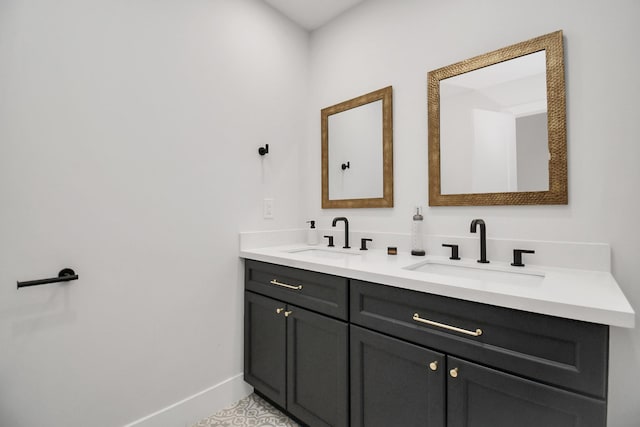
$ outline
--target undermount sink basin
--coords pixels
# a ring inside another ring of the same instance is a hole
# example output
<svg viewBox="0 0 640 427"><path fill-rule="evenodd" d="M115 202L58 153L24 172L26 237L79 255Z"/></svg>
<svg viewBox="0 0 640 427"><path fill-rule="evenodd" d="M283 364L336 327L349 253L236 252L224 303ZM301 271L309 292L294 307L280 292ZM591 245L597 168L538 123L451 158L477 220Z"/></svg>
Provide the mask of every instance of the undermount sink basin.
<svg viewBox="0 0 640 427"><path fill-rule="evenodd" d="M359 256L362 254L355 252L349 252L345 250L316 248L302 248L286 251L289 253L293 253L318 259L328 259L333 260L346 259Z"/></svg>
<svg viewBox="0 0 640 427"><path fill-rule="evenodd" d="M477 266L470 264L461 264L457 265L433 261L427 261L421 263L405 267L406 270L449 276L460 278L471 279L516 285L520 284L525 285L539 285L544 279L546 273L534 270L513 270L498 266ZM514 269L520 267L513 267Z"/></svg>

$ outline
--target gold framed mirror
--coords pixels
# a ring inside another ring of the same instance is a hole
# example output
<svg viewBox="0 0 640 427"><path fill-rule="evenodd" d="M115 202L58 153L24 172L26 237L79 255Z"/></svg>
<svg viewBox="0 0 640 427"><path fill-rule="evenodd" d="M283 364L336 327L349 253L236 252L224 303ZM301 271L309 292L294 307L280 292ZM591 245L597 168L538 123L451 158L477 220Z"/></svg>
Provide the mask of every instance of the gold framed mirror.
<svg viewBox="0 0 640 427"><path fill-rule="evenodd" d="M392 110L392 86L390 86L326 108L321 110L322 176L322 208L370 208L393 207L393 133Z"/></svg>
<svg viewBox="0 0 640 427"><path fill-rule="evenodd" d="M562 31L558 31L459 62L428 73L429 186L429 206L443 206L524 205L567 204L567 155L563 40Z"/></svg>

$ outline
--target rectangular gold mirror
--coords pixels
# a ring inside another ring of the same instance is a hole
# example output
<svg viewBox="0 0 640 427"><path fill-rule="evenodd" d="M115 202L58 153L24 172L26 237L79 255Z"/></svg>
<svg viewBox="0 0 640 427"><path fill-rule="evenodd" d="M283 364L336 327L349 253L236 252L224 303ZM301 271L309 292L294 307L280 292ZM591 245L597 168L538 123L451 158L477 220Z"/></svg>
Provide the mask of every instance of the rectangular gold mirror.
<svg viewBox="0 0 640 427"><path fill-rule="evenodd" d="M364 208L393 207L393 135L392 112L392 86L384 88L332 106L321 110L322 148L322 208Z"/></svg>
<svg viewBox="0 0 640 427"><path fill-rule="evenodd" d="M441 206L567 204L567 178L565 92L562 30L428 72L429 180L429 206Z"/></svg>

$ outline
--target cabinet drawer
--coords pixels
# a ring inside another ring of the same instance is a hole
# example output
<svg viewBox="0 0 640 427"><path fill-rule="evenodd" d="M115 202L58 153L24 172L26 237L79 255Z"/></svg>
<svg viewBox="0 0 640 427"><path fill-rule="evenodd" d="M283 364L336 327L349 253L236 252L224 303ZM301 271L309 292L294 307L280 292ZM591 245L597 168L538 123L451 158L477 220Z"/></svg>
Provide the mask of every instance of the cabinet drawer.
<svg viewBox="0 0 640 427"><path fill-rule="evenodd" d="M341 319L347 320L348 314L348 279L342 277L250 260L245 260L245 289L281 300L314 311Z"/></svg>
<svg viewBox="0 0 640 427"><path fill-rule="evenodd" d="M608 363L608 327L600 325L493 306L376 284L351 280L350 318L353 323L457 356L473 360L501 370L601 398L606 398L606 383ZM479 329L481 334L473 337ZM448 325L458 329L447 329ZM413 319L417 313L420 319Z"/></svg>

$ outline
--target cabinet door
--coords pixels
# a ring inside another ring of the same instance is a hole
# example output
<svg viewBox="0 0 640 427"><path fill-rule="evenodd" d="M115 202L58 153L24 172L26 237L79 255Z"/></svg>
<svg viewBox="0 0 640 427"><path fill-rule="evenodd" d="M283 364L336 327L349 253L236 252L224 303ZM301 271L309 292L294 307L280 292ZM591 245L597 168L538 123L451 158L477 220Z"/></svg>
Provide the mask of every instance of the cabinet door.
<svg viewBox="0 0 640 427"><path fill-rule="evenodd" d="M606 405L603 401L587 397L497 371L452 357L448 357L448 427L455 427L539 427L604 427L606 423Z"/></svg>
<svg viewBox="0 0 640 427"><path fill-rule="evenodd" d="M284 315L285 304L263 296L249 292L245 292L244 335L244 380L255 387L254 388L284 408L286 401L286 319Z"/></svg>
<svg viewBox="0 0 640 427"><path fill-rule="evenodd" d="M388 427L392 426L413 427L445 427L445 399L446 368L444 355L415 345L352 325L350 329L351 335L351 403L352 407L351 426L356 427Z"/></svg>
<svg viewBox="0 0 640 427"><path fill-rule="evenodd" d="M348 423L348 327L346 323L294 306L288 305L290 314L287 318L287 354L288 362L287 385L287 410L306 424L315 427L346 427Z"/></svg>

